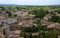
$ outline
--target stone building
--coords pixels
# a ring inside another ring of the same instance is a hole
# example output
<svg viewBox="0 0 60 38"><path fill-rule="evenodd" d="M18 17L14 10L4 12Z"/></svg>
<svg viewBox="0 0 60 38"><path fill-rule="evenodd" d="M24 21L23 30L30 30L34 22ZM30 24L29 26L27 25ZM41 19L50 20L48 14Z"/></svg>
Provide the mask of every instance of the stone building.
<svg viewBox="0 0 60 38"><path fill-rule="evenodd" d="M29 14L27 13L29 12L18 12L16 13L20 15L17 19L19 24L17 24L23 27L26 26L28 27L32 25L34 21L36 21L35 17L34 19L35 15Z"/></svg>
<svg viewBox="0 0 60 38"><path fill-rule="evenodd" d="M60 24L58 23L54 23L49 25L46 27L50 30L48 31L53 31L56 32L59 36L60 34Z"/></svg>
<svg viewBox="0 0 60 38"><path fill-rule="evenodd" d="M0 33L4 35L4 37L7 37L7 33L8 34L10 30L9 31L9 26L4 26L0 28Z"/></svg>
<svg viewBox="0 0 60 38"><path fill-rule="evenodd" d="M58 38L60 38L60 35L58 35Z"/></svg>
<svg viewBox="0 0 60 38"><path fill-rule="evenodd" d="M15 30L17 31L10 31L7 37L8 38L20 38L20 30Z"/></svg>
<svg viewBox="0 0 60 38"><path fill-rule="evenodd" d="M5 26L9 26L10 31L11 30L14 30L16 25L17 25L17 19L9 18L7 19L2 22L4 25Z"/></svg>
<svg viewBox="0 0 60 38"><path fill-rule="evenodd" d="M24 37L28 38L32 38L34 36L40 37L39 36L40 33L39 32L31 33L27 32L27 34L25 31L24 36Z"/></svg>
<svg viewBox="0 0 60 38"><path fill-rule="evenodd" d="M0 34L0 38L5 38L5 37L1 32Z"/></svg>

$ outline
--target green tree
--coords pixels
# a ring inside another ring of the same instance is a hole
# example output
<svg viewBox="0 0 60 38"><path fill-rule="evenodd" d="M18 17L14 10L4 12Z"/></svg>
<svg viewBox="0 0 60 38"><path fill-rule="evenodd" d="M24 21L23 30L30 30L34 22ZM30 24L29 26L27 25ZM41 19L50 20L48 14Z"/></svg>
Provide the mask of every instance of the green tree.
<svg viewBox="0 0 60 38"><path fill-rule="evenodd" d="M17 17L17 14L13 14L13 17Z"/></svg>
<svg viewBox="0 0 60 38"><path fill-rule="evenodd" d="M31 32L31 27L24 27L23 30L23 32Z"/></svg>
<svg viewBox="0 0 60 38"><path fill-rule="evenodd" d="M1 9L0 11L0 15L2 13Z"/></svg>
<svg viewBox="0 0 60 38"><path fill-rule="evenodd" d="M25 32L24 33L23 37L26 38L27 38Z"/></svg>
<svg viewBox="0 0 60 38"><path fill-rule="evenodd" d="M1 24L0 23L0 27L3 27L5 25Z"/></svg>
<svg viewBox="0 0 60 38"><path fill-rule="evenodd" d="M28 13L30 13L37 16L34 17L39 18L43 18L47 13L48 15L48 12L43 10L44 9L36 9L38 10L33 10Z"/></svg>
<svg viewBox="0 0 60 38"><path fill-rule="evenodd" d="M30 33L30 38L32 38L32 33Z"/></svg>
<svg viewBox="0 0 60 38"><path fill-rule="evenodd" d="M48 19L48 21L53 22L54 22L57 23L55 22L60 23L60 17L58 16L52 16L52 18Z"/></svg>

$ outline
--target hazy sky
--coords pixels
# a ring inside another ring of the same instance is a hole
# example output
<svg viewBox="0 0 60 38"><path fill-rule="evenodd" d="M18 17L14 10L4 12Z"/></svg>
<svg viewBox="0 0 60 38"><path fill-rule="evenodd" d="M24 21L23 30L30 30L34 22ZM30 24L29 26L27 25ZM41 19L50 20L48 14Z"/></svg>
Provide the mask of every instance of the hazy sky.
<svg viewBox="0 0 60 38"><path fill-rule="evenodd" d="M53 5L60 4L60 0L0 0L0 4L13 4L24 5Z"/></svg>

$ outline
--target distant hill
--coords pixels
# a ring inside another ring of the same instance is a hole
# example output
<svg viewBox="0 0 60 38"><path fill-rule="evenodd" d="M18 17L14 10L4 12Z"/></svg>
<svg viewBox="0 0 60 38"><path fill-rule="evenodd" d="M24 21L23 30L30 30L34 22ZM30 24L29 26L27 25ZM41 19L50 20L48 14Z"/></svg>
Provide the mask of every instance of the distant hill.
<svg viewBox="0 0 60 38"><path fill-rule="evenodd" d="M0 4L0 6L16 6L16 4Z"/></svg>
<svg viewBox="0 0 60 38"><path fill-rule="evenodd" d="M0 6L48 6L59 7L60 5L60 4L58 5L23 5L11 4L0 4Z"/></svg>

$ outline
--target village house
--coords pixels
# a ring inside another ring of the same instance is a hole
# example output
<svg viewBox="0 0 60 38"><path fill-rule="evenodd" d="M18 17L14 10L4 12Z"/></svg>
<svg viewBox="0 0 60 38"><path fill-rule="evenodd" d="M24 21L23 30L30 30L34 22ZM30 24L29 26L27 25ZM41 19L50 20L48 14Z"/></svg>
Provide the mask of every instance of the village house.
<svg viewBox="0 0 60 38"><path fill-rule="evenodd" d="M2 24L2 21L8 18L7 14L6 13L2 13L1 15L0 13L0 24Z"/></svg>
<svg viewBox="0 0 60 38"><path fill-rule="evenodd" d="M15 27L17 24L17 19L9 18L7 19L6 19L2 22L4 25L5 26L10 26L10 30L16 29L15 28Z"/></svg>
<svg viewBox="0 0 60 38"><path fill-rule="evenodd" d="M43 19L47 21L48 19L52 17L52 15L51 14L47 14L46 17L45 15Z"/></svg>
<svg viewBox="0 0 60 38"><path fill-rule="evenodd" d="M60 28L60 24L58 23L53 23L49 25L48 24L47 28L51 28L60 29L59 26Z"/></svg>
<svg viewBox="0 0 60 38"><path fill-rule="evenodd" d="M8 34L7 38L20 38L20 30L15 30L17 31L10 31Z"/></svg>
<svg viewBox="0 0 60 38"><path fill-rule="evenodd" d="M0 33L4 35L4 37L7 37L7 35L9 32L10 31L9 26L4 26L0 28Z"/></svg>
<svg viewBox="0 0 60 38"><path fill-rule="evenodd" d="M53 31L57 32L58 35L60 35L60 24L58 23L54 23L49 25L46 27L50 30L48 31Z"/></svg>
<svg viewBox="0 0 60 38"><path fill-rule="evenodd" d="M58 35L58 38L60 38L60 35Z"/></svg>
<svg viewBox="0 0 60 38"><path fill-rule="evenodd" d="M37 36L39 38L40 36L39 37L40 33L39 32L29 33L30 32L25 32L24 34L26 38L30 38L34 36Z"/></svg>
<svg viewBox="0 0 60 38"><path fill-rule="evenodd" d="M18 19L19 24L17 24L24 27L25 26L31 26L32 24L35 20L34 16L35 18L35 15L29 14L27 13L29 12L17 12L21 15L20 16Z"/></svg>
<svg viewBox="0 0 60 38"><path fill-rule="evenodd" d="M5 37L1 32L0 34L0 38L5 38Z"/></svg>
<svg viewBox="0 0 60 38"><path fill-rule="evenodd" d="M4 37L11 38L16 38L14 37L19 38L20 38L20 35L21 31L20 30L16 30L10 31L10 30L9 26L5 26L1 28L0 29L0 33L3 34ZM1 35L1 37L2 37L2 36Z"/></svg>

